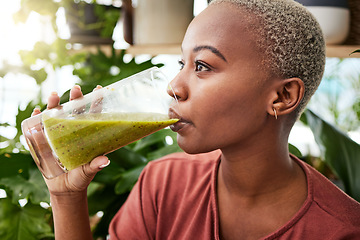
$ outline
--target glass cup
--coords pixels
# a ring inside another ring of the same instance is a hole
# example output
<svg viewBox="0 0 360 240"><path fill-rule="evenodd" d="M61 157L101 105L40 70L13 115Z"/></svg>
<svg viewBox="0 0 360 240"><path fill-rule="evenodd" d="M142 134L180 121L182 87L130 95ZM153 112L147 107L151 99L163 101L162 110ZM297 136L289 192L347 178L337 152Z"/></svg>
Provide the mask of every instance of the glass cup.
<svg viewBox="0 0 360 240"><path fill-rule="evenodd" d="M154 67L87 94L80 98L68 102L50 110L46 110L39 114L22 121L22 131L24 135L32 156L42 174L49 179L87 163L97 156L106 154L170 125L174 123L179 119L170 119L168 115L169 105L177 102L166 92L170 86L167 80L158 68Z"/></svg>

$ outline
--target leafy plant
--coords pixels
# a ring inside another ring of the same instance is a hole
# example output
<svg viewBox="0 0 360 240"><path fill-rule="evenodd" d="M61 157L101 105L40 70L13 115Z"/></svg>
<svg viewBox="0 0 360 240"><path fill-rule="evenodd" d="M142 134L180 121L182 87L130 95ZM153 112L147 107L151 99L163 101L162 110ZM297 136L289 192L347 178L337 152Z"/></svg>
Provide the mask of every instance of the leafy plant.
<svg viewBox="0 0 360 240"><path fill-rule="evenodd" d="M49 196L43 179L32 158L23 146L20 153L15 154L11 151L20 144L21 130L21 121L29 117L34 106L34 102L30 102L25 110L20 110L16 118L16 125L17 133L15 139L6 139L10 144L0 152L0 188L6 190L6 198L0 199L0 215L2 219L0 226L0 239L6 239L29 239L53 239L53 225L50 207L41 207L45 203L49 204ZM90 185L88 193L89 197L89 215L98 220L93 225L94 237L106 238L109 222L125 200L144 166L150 161L169 153L182 150L176 144L170 145L166 141L176 142L175 134L168 129L164 129L116 151L108 155L112 164L98 174ZM136 63L134 58L127 62L124 62L125 50L117 51L113 48L111 55L107 55L99 49L97 53L80 53L73 57L77 59L77 66L73 73L82 78L80 85L84 93L89 92L98 84L107 85L138 72L153 66L161 67L162 64L152 64L150 60L140 63ZM69 101L69 90L61 97L62 101ZM24 199L28 202L23 206L19 203ZM98 212L104 213L101 218L96 217ZM33 228L35 222L37 227ZM116 71L110 70L116 68Z"/></svg>
<svg viewBox="0 0 360 240"><path fill-rule="evenodd" d="M170 137L175 143L176 135L168 129L164 129L140 140L108 155L109 159L111 160L111 164L97 175L91 184L97 186L96 191L88 196L89 206L89 212L92 216L101 210L104 214L94 230L94 236L100 236L105 237L108 233L108 227L111 220L117 211L126 199L130 191L137 180L140 173L149 161L153 160L175 151L181 151L177 144L168 145L165 140Z"/></svg>
<svg viewBox="0 0 360 240"><path fill-rule="evenodd" d="M82 83L82 90L86 93L92 91L95 86L99 84L105 86L110 84L116 81L127 77L135 73L149 68L153 66L161 67L164 64L159 64L153 65L150 59L141 63L136 63L133 57L129 62L125 62L124 59L126 52L125 50L117 50L110 46L111 52L110 56L106 55L99 47L96 53L85 53L80 63L76 64L74 69L73 74L77 76L81 79Z"/></svg>
<svg viewBox="0 0 360 240"><path fill-rule="evenodd" d="M310 127L314 135L316 141L320 148L322 158L325 162L342 182L345 190L348 194L358 201L360 201L360 145L355 142L343 132L334 126L328 123L315 114L311 110L307 109L301 117L301 120Z"/></svg>
<svg viewBox="0 0 360 240"><path fill-rule="evenodd" d="M49 211L41 207L41 206L29 203L22 207L15 205L7 198L0 200L0 216L2 220L0 224L0 239L22 239L33 240L46 239L53 238L54 235L50 225L48 223L50 217Z"/></svg>
<svg viewBox="0 0 360 240"><path fill-rule="evenodd" d="M51 239L53 236L53 229L51 208L45 208L41 207L41 203L45 203L49 204L49 195L41 174L31 157L28 153L23 152L18 154L6 153L0 155L0 188L5 189L7 197L0 200L0 216L2 220L0 224L0 237L5 240L20 239ZM166 140L171 138L174 143L176 140L176 135L168 129L164 129L146 137L134 143L120 149L108 155L112 163L97 175L89 187L88 195L89 211L90 216L96 217L98 212L102 212L103 216L93 225L93 231L94 237L106 238L109 224L114 215L124 202L142 170L148 162L169 153L182 150L175 144L169 145ZM28 201L25 206L21 206L19 202L22 198Z"/></svg>
<svg viewBox="0 0 360 240"><path fill-rule="evenodd" d="M105 5L96 3L96 0L89 3L82 1L75 2L73 1L69 3L65 1L65 4L61 4L64 6L66 15L70 28L72 34L94 35L98 35L103 38L107 38L111 39L114 29L120 17L120 8L115 7L111 5Z"/></svg>
<svg viewBox="0 0 360 240"><path fill-rule="evenodd" d="M15 127L17 134L12 140L0 135L0 189L5 190L6 196L0 199L0 239L27 239L54 239L53 231L52 214L49 199L49 195L41 174L29 153L22 144L21 122L30 116L34 107L38 106L44 109L45 105L40 92L36 99L28 103L25 109L18 109L15 126L8 123L0 123L1 127ZM53 43L38 42L31 51L21 51L19 54L23 65L16 66L5 63L0 71L0 78L11 72L25 74L35 79L37 84L41 86L48 76L48 69L58 69L71 64L74 69L74 74L80 78L79 84L84 93L88 93L99 84L105 86L138 72L154 66L162 67L162 64L152 64L150 59L140 63L135 62L134 58L124 62L125 50L116 50L109 45L111 52L109 56L99 49L96 53L82 52L72 52L68 50L68 41L57 37ZM147 162L164 154L180 150L176 144L172 145L168 144L167 140L175 141L174 133L165 129L109 154L112 163L103 172L99 173L89 187L89 213L92 218L92 228L95 236L105 240L108 230L109 222L125 200L130 190L136 181L140 172ZM74 4L73 0L52 1L44 0L22 0L21 8L15 17L18 21L25 21L32 10L42 15L50 16L53 28L56 34L58 29L55 23L55 14L61 6L66 7L66 4ZM104 12L104 8L98 5L95 9L106 24L104 25L95 24L85 29L92 29L97 26L108 32L104 35L109 35L114 22L118 15L109 15L108 11ZM61 96L62 103L69 100L69 91ZM104 214L100 217L96 215L99 211ZM42 63L39 68L38 62Z"/></svg>
<svg viewBox="0 0 360 240"><path fill-rule="evenodd" d="M34 162L29 154L20 153L16 154L10 153L4 153L0 155L0 187L6 191L7 197L0 199L0 216L2 220L0 223L0 239L46 239L53 236L51 224L51 211L40 206L41 201L49 203L49 195L42 177L40 173L36 168ZM24 206L20 206L19 199L27 199L28 203Z"/></svg>
<svg viewBox="0 0 360 240"><path fill-rule="evenodd" d="M355 133L359 131L360 115L360 100L359 96L360 86L360 73L356 67L358 63L355 59L327 59L327 67L331 66L331 69L326 69L321 85L310 102L309 107L315 111L306 110L300 120L310 127L320 151L320 157L306 156L301 157L306 161L312 165L318 170L337 184L348 194L358 201L360 201L360 150L359 144L352 140L347 133ZM360 53L360 48L352 53Z"/></svg>
<svg viewBox="0 0 360 240"><path fill-rule="evenodd" d="M349 54L351 55L355 53L360 53L360 49L356 49L358 50L355 50Z"/></svg>
<svg viewBox="0 0 360 240"><path fill-rule="evenodd" d="M88 31L94 30L99 33L101 37L107 38L111 38L114 29L120 17L120 9L111 5L98 4L95 0L86 1L82 0L60 0L56 1L50 0L22 0L20 9L13 15L16 22L26 22L31 12L36 12L41 15L49 17L53 28L56 34L58 31L58 27L56 23L56 14L60 8L64 8L70 28L75 28L75 31L83 30Z"/></svg>
<svg viewBox="0 0 360 240"><path fill-rule="evenodd" d="M25 118L29 117L34 106L45 107L40 96L30 102L24 110L18 109L15 126L17 133L14 139L6 139L0 135L0 189L5 189L6 197L0 199L0 239L8 240L16 239L20 240L25 239L54 239L51 207L49 205L49 196L41 174L27 150L22 145L20 140L21 134L20 124ZM105 239L108 232L108 225L114 215L124 202L142 170L148 162L173 152L181 151L176 142L175 134L168 129L164 129L107 155L112 163L96 175L88 190L89 215L91 216L94 239ZM39 59L44 61L55 69L69 64L74 66L74 72L81 80L80 84L84 93L90 92L98 84L104 86L152 66L151 59L142 63L136 63L134 59L124 62L125 50L119 51L112 48L110 57L99 49L96 53L86 53L70 54L66 47L68 41L58 38L54 43L50 44L40 42L36 44L33 51L24 51L20 53L23 65L17 66L5 64L0 74L1 77L10 72L21 72L34 78L39 86L48 77L44 67L34 70L34 66ZM359 201L360 196L359 168L359 145L355 143L343 133L310 111L306 111L301 119L310 126L322 151L323 162L329 166L344 183L345 191ZM50 16L56 33L58 28L54 23L55 14L60 6L66 2L71 4L72 0L55 1L22 0L22 7L16 16L19 21L25 21L30 11L36 11L41 14ZM290 151L300 157L302 155L294 146L289 145ZM61 98L62 103L69 100L69 90ZM0 123L0 126L11 126L7 123ZM12 153L15 149L21 152ZM359 53L360 49L353 52Z"/></svg>

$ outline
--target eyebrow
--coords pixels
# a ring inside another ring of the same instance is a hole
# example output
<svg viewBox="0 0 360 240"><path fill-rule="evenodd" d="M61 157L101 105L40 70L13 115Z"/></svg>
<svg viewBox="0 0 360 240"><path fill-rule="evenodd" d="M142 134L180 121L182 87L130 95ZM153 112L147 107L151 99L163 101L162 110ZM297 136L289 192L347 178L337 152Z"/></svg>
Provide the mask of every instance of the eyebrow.
<svg viewBox="0 0 360 240"><path fill-rule="evenodd" d="M198 46L193 49L193 52L198 52L205 49L208 50L209 50L219 57L226 62L227 62L226 58L224 56L219 50L214 47L207 45L200 45L202 46Z"/></svg>

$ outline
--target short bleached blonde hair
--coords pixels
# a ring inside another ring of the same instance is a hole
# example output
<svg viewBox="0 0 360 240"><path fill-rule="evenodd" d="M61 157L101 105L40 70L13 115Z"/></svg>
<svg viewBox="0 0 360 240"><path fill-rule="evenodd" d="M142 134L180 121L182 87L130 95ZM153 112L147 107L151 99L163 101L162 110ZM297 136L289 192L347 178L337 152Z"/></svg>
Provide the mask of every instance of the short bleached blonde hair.
<svg viewBox="0 0 360 240"><path fill-rule="evenodd" d="M321 81L324 70L326 56L325 53L325 41L320 26L313 15L302 5L292 0L212 0L209 5L225 3L230 3L246 12L250 17L255 17L261 26L249 27L250 31L256 36L255 43L264 56L266 66L272 73L285 79L294 77L298 77L304 82L305 88L305 94L296 111L296 117L299 116L318 87ZM247 16L244 16L245 21Z"/></svg>

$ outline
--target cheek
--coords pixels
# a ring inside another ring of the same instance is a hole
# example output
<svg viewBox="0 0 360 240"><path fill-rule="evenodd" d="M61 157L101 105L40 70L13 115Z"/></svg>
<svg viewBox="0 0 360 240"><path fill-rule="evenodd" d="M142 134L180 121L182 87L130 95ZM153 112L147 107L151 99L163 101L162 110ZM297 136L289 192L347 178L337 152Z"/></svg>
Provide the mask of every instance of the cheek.
<svg viewBox="0 0 360 240"><path fill-rule="evenodd" d="M252 109L252 105L254 104L254 96L251 96L251 90L245 91L240 90L233 88L219 88L219 86L214 86L210 96L208 96L204 101L208 102L204 106L204 111L208 112L213 118L218 120L222 119L222 121L227 120L232 121L232 120L236 121L242 118L242 116Z"/></svg>
<svg viewBox="0 0 360 240"><path fill-rule="evenodd" d="M233 89L226 89L226 91L220 90L207 99L208 104L204 106L198 116L202 116L198 127L205 134L207 138L221 139L237 137L237 136L245 134L249 131L256 131L257 126L261 126L266 118L266 109L264 105L264 99L259 96L257 92L252 90L249 90L245 92L240 91L236 91Z"/></svg>
<svg viewBox="0 0 360 240"><path fill-rule="evenodd" d="M247 87L247 88L238 85L230 84L212 84L208 81L201 84L192 85L189 100L185 105L187 114L191 117L195 127L188 131L182 135L178 135L178 143L187 153L193 153L210 151L233 143L238 142L257 131L264 120L264 113L266 116L264 109L264 99L256 88Z"/></svg>

